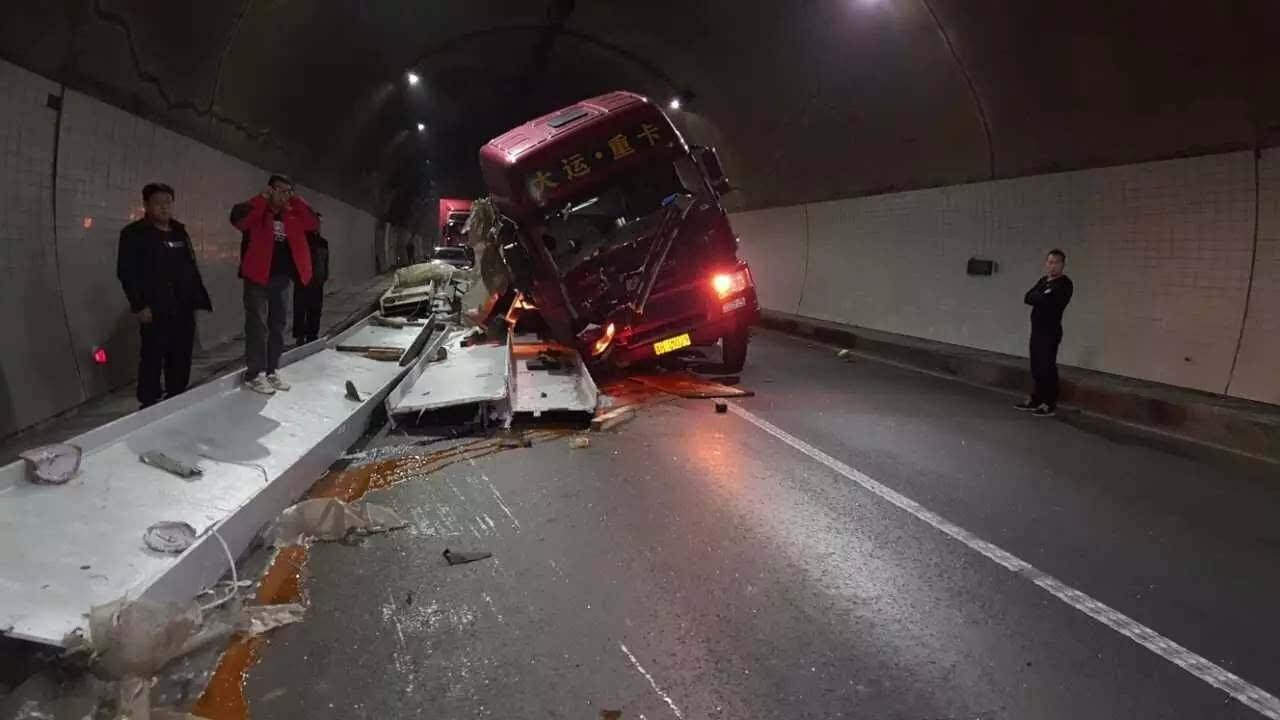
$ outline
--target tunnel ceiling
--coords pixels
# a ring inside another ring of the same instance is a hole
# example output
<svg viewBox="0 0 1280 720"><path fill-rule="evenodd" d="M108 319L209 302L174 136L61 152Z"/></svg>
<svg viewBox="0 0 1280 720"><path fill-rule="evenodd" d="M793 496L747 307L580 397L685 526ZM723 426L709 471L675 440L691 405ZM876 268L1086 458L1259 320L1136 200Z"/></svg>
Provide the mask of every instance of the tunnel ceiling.
<svg viewBox="0 0 1280 720"><path fill-rule="evenodd" d="M6 4L0 11L0 55L260 165L292 172L302 181L400 222L429 194L479 194L476 153L482 142L521 121L584 97L623 87L665 100L679 93L690 101L675 117L692 141L718 145L738 186L738 207L756 207L1268 145L1280 138L1280 4L1271 0L1004 2L972 0L813 0L789 2L546 1L382 2L355 0L255 0L189 3L143 0L68 0ZM415 88L403 82L409 68L423 77Z"/></svg>

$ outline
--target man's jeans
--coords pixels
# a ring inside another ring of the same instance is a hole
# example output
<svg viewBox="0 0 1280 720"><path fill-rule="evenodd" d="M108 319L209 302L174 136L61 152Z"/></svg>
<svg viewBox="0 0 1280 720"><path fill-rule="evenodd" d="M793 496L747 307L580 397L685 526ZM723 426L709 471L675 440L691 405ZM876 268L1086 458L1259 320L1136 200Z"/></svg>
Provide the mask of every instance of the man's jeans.
<svg viewBox="0 0 1280 720"><path fill-rule="evenodd" d="M267 286L263 287L246 280L244 287L246 366L246 379L251 380L262 373L272 374L278 369L279 361L284 349L284 334L289 311L289 297L293 282L288 276L272 276Z"/></svg>

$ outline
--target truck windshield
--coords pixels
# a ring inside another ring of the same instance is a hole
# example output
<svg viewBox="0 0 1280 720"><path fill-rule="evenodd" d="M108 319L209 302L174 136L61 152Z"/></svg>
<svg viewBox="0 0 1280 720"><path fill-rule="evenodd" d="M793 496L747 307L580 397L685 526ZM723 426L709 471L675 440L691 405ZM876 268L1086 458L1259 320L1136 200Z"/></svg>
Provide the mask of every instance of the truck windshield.
<svg viewBox="0 0 1280 720"><path fill-rule="evenodd" d="M617 178L610 184L594 193L573 200L548 216L543 239L562 271L566 271L603 249L642 238L657 228L664 200L673 195L685 191L672 163L665 162Z"/></svg>

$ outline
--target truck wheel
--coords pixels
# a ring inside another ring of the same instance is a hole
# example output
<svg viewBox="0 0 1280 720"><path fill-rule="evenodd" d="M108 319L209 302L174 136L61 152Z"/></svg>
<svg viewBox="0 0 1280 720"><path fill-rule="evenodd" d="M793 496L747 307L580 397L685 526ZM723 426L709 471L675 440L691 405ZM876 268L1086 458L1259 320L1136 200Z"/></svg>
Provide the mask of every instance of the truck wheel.
<svg viewBox="0 0 1280 720"><path fill-rule="evenodd" d="M722 337L722 349L723 371L727 373L736 373L741 372L745 364L749 339L749 327L740 327Z"/></svg>

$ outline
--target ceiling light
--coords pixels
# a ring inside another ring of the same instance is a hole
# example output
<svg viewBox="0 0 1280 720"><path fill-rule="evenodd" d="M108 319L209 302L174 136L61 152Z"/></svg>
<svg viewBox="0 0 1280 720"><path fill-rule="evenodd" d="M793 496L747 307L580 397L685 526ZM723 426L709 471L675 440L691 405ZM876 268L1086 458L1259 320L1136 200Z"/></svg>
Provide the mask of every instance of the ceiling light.
<svg viewBox="0 0 1280 720"><path fill-rule="evenodd" d="M424 132L426 128L425 124L420 122L416 125L418 132Z"/></svg>
<svg viewBox="0 0 1280 720"><path fill-rule="evenodd" d="M672 110L679 110L681 107L681 101L679 97L673 97L669 102L668 107Z"/></svg>
<svg viewBox="0 0 1280 720"><path fill-rule="evenodd" d="M420 77L416 73L412 72L407 72L406 77L407 81L410 86L416 86L420 81Z"/></svg>

